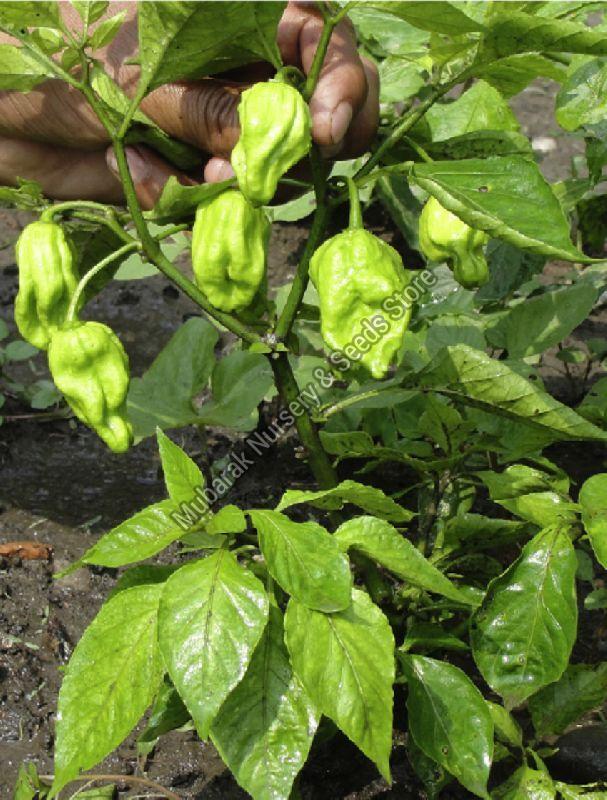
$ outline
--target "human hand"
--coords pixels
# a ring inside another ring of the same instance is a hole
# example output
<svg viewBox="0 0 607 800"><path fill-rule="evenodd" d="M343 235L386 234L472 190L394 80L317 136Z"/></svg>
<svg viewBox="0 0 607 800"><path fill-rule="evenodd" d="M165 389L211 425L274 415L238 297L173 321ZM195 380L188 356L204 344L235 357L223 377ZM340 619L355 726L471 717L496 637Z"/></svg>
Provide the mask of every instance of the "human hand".
<svg viewBox="0 0 607 800"><path fill-rule="evenodd" d="M79 93L61 81L48 81L26 94L0 91L0 178L0 182L13 184L17 177L39 181L46 196L58 199L88 199L119 203L125 199L107 134ZM374 65L358 56L353 28L347 19L342 21L333 34L318 84L310 102L313 124L313 137L326 157L350 158L365 151L376 132L378 120L378 78ZM232 176L229 155L239 135L237 109L240 91L252 82L270 77L264 65L250 65L234 76L243 81L212 79L161 86L144 99L141 109L170 135L194 145L211 155L200 177L210 183ZM322 18L314 5L303 2L289 2L278 28L277 42L285 63L309 71L322 30ZM146 146L127 147L127 156L141 206L151 208L170 175L176 175L183 183L194 183L193 178L182 174ZM111 3L108 15L125 8L128 16L116 39L100 56L109 74L131 95L136 88L139 68L123 63L137 53L136 9L132 3ZM69 24L78 25L72 6L64 6L64 16Z"/></svg>

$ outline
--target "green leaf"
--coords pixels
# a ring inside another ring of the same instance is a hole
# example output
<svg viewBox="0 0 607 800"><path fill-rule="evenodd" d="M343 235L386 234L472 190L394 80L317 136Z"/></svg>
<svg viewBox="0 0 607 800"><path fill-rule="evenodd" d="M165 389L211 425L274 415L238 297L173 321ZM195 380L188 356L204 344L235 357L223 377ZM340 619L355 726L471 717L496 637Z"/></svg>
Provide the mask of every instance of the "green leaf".
<svg viewBox="0 0 607 800"><path fill-rule="evenodd" d="M117 788L115 784L110 784L98 787L87 790L78 792L77 797L83 800L113 800L117 795Z"/></svg>
<svg viewBox="0 0 607 800"><path fill-rule="evenodd" d="M498 90L483 81L477 81L455 101L435 105L429 109L425 117L430 126L433 142L484 130L518 132L520 127L516 117Z"/></svg>
<svg viewBox="0 0 607 800"><path fill-rule="evenodd" d="M285 618L286 640L293 668L318 711L331 719L362 752L373 761L386 779L390 779L389 759L392 743L392 719L394 668L394 639L389 623L381 611L364 592L354 589L352 597L352 604L347 610L331 614L326 614L309 609L292 598L289 602Z"/></svg>
<svg viewBox="0 0 607 800"><path fill-rule="evenodd" d="M206 526L206 531L211 534L226 533L239 533L246 530L247 525L244 513L236 506L229 504L222 508L215 514L211 518Z"/></svg>
<svg viewBox="0 0 607 800"><path fill-rule="evenodd" d="M573 411L550 396L539 387L520 375L504 362L493 359L484 353L462 345L445 348L442 357L438 356L424 371L417 376L418 387L430 388L466 405L470 405L553 432L563 439L585 439L607 441L607 433L588 422Z"/></svg>
<svg viewBox="0 0 607 800"><path fill-rule="evenodd" d="M259 353L238 350L231 353L219 361L214 368L211 379L212 399L201 407L196 420L197 424L228 427L241 431L251 431L257 423L258 417L257 407L267 394L273 385L273 374L267 358Z"/></svg>
<svg viewBox="0 0 607 800"><path fill-rule="evenodd" d="M571 541L567 533L555 526L539 533L524 548L518 559L500 576L490 583L485 599L473 617L471 638L474 658L481 673L490 687L503 697L508 709L518 705L544 686L560 678L567 665L577 630L577 612L575 582L577 562Z"/></svg>
<svg viewBox="0 0 607 800"><path fill-rule="evenodd" d="M607 474L599 473L586 480L581 488L579 496L579 502L582 508L582 520L597 559L603 567L607 569Z"/></svg>
<svg viewBox="0 0 607 800"><path fill-rule="evenodd" d="M36 181L28 181L16 178L17 187L0 186L0 206L26 210L33 210L40 209L44 204L44 199L42 193L41 187Z"/></svg>
<svg viewBox="0 0 607 800"><path fill-rule="evenodd" d="M510 713L502 706L486 700L489 711L494 724L496 738L513 747L523 748L523 734L519 725Z"/></svg>
<svg viewBox="0 0 607 800"><path fill-rule="evenodd" d="M436 160L460 160L474 158L486 158L494 156L501 156L516 155L531 158L533 152L529 139L524 135L513 130L494 130L483 128L455 136L451 136L436 142L424 144L424 148L429 155Z"/></svg>
<svg viewBox="0 0 607 800"><path fill-rule="evenodd" d="M97 21L105 12L109 5L109 0L72 0L72 4L76 9L83 23L87 26Z"/></svg>
<svg viewBox="0 0 607 800"><path fill-rule="evenodd" d="M171 138L145 114L138 108L134 113L132 126L130 127L126 143L144 143L152 147L172 163L184 170L192 170L200 164L200 153L197 149L190 145ZM99 63L93 62L90 72L91 85L99 97L106 115L116 127L120 126L124 116L130 109L132 100L108 74Z"/></svg>
<svg viewBox="0 0 607 800"><path fill-rule="evenodd" d="M33 392L31 396L30 405L32 409L45 409L61 401L62 396L51 381L41 381L36 382L32 387Z"/></svg>
<svg viewBox="0 0 607 800"><path fill-rule="evenodd" d="M450 35L455 35L483 30L483 26L474 19L464 13L459 3L435 1L431 5L422 1L408 0L404 2L383 2L379 0L374 0L364 5L372 6L405 20L410 24L422 30Z"/></svg>
<svg viewBox="0 0 607 800"><path fill-rule="evenodd" d="M327 612L339 611L347 608L351 601L352 578L347 557L341 552L335 539L320 525L314 522L296 523L277 511L256 510L248 512L259 535L259 544L270 573L282 589L310 608Z"/></svg>
<svg viewBox="0 0 607 800"><path fill-rule="evenodd" d="M14 788L13 800L34 800L34 798L41 800L47 796L47 786L41 783L36 766L30 762L24 762L20 765L16 784Z"/></svg>
<svg viewBox="0 0 607 800"><path fill-rule="evenodd" d="M126 9L103 21L95 30L90 39L90 45L93 50L101 49L106 46L112 41L119 31L123 23L126 16Z"/></svg>
<svg viewBox="0 0 607 800"><path fill-rule="evenodd" d="M16 33L26 28L35 27L45 27L60 30L61 26L59 8L59 4L53 0L48 2L40 0L4 0L0 5L0 29L12 33Z"/></svg>
<svg viewBox="0 0 607 800"><path fill-rule="evenodd" d="M544 52L585 53L598 56L607 55L607 42L603 31L594 31L584 25L564 20L554 20L509 10L507 14L495 16L488 22L488 30L482 43L479 61L489 61L516 53L533 52Z"/></svg>
<svg viewBox="0 0 607 800"><path fill-rule="evenodd" d="M138 18L139 38L139 56L141 64L140 86L148 92L158 86L179 80L200 78L262 59L278 67L282 64L276 44L276 29L284 9L284 3L242 2L150 2L141 5Z"/></svg>
<svg viewBox="0 0 607 800"><path fill-rule="evenodd" d="M570 665L559 680L545 687L530 699L529 705L536 734L539 739L550 735L563 733L568 726L576 721L585 713L601 706L607 697L607 661L595 666L580 664Z"/></svg>
<svg viewBox="0 0 607 800"><path fill-rule="evenodd" d="M507 97L511 97L521 92L537 77L543 77L548 78L558 83L562 83L567 73L565 66L539 53L526 53L513 55L487 63L481 63L472 67L473 74L484 79Z"/></svg>
<svg viewBox="0 0 607 800"><path fill-rule="evenodd" d="M132 378L128 398L128 410L137 441L154 434L157 427L163 429L180 427L197 422L197 415L192 405L192 398L205 387L215 364L214 348L219 336L213 326L202 318L194 317L182 325L157 357L142 378Z"/></svg>
<svg viewBox="0 0 607 800"><path fill-rule="evenodd" d="M337 530L334 536L338 543L346 550L352 548L362 553L410 584L434 593L440 594L458 603L468 605L470 601L467 595L462 592L433 565L428 561L414 545L387 522L370 516L361 516L343 523Z"/></svg>
<svg viewBox="0 0 607 800"><path fill-rule="evenodd" d="M406 653L412 650L441 650L466 651L470 649L467 644L442 627L438 624L414 621L411 626L407 631L403 643L399 649L400 652Z"/></svg>
<svg viewBox="0 0 607 800"><path fill-rule="evenodd" d="M152 751L160 736L187 724L190 719L189 713L171 682L165 677L156 698L145 729L137 739L137 750L139 755L147 755Z"/></svg>
<svg viewBox="0 0 607 800"><path fill-rule="evenodd" d="M411 176L414 182L438 199L441 204L473 227L487 231L494 238L502 239L524 250L569 261L585 263L592 261L571 243L569 225L558 200L536 164L523 157L511 156L413 165Z"/></svg>
<svg viewBox="0 0 607 800"><path fill-rule="evenodd" d="M168 578L179 566L176 565L142 564L128 569L121 573L116 583L110 593L110 597L119 592L137 586L151 584L163 584Z"/></svg>
<svg viewBox="0 0 607 800"><path fill-rule="evenodd" d="M170 499L176 503L191 501L195 497L195 489L203 489L205 484L204 478L199 468L191 458L177 445L163 433L161 429L157 428L156 433L165 482Z"/></svg>
<svg viewBox="0 0 607 800"><path fill-rule="evenodd" d="M558 790L561 800L605 800L606 796L606 792L599 787L605 784L592 784L585 786L577 786L569 784L565 784L560 782L555 782L556 789ZM597 787L598 791L592 791L592 787Z"/></svg>
<svg viewBox="0 0 607 800"><path fill-rule="evenodd" d="M178 508L170 499L149 506L123 522L101 537L81 558L73 567L83 564L91 564L109 567L117 567L146 559L154 555L182 536L184 531L173 519L172 514Z"/></svg>
<svg viewBox="0 0 607 800"><path fill-rule="evenodd" d="M492 799L497 800L554 800L557 794L552 780L547 772L535 770L525 765L517 770L508 780L492 792Z"/></svg>
<svg viewBox="0 0 607 800"><path fill-rule="evenodd" d="M510 358L523 358L543 352L561 342L579 325L588 317L597 299L597 289L588 283L579 283L527 299L510 308L505 315L501 316L497 324L488 330L487 337L492 344L506 349Z"/></svg>
<svg viewBox="0 0 607 800"><path fill-rule="evenodd" d="M490 471L481 471L476 474L484 482L489 491L491 499L514 514L542 527L554 523L575 522L575 505L569 501L566 495L567 488L549 480L546 474L536 469L520 464L512 464L501 473Z"/></svg>
<svg viewBox="0 0 607 800"><path fill-rule="evenodd" d="M195 212L199 204L221 194L228 188L234 185L234 178L222 182L197 184L193 186L180 184L175 176L171 176L165 184L160 195L153 209L146 213L146 217L160 223L178 221L184 218L194 217Z"/></svg>
<svg viewBox="0 0 607 800"><path fill-rule="evenodd" d="M522 522L515 520L496 519L472 513L463 513L446 520L442 540L438 549L449 551L459 548L472 551L493 550L504 545L513 543L517 541L528 532L529 526Z"/></svg>
<svg viewBox="0 0 607 800"><path fill-rule="evenodd" d="M603 123L607 115L607 94L604 89L607 79L607 59L589 59L578 68L570 71L557 96L555 115L558 123L567 131L573 131L583 126Z"/></svg>
<svg viewBox="0 0 607 800"><path fill-rule="evenodd" d="M52 72L42 64L39 60L23 49L9 44L1 44L0 49L0 90L27 92L34 88L39 83L53 76Z"/></svg>
<svg viewBox="0 0 607 800"><path fill-rule="evenodd" d="M419 239L418 235L419 217L422 207L419 201L412 193L407 180L404 176L396 175L381 175L374 186L378 196L390 215L394 223L398 228L411 248L419 250Z"/></svg>
<svg viewBox="0 0 607 800"><path fill-rule="evenodd" d="M37 355L40 351L35 347L25 341L20 340L16 340L11 342L5 347L4 352L8 361L22 361L27 360Z"/></svg>
<svg viewBox="0 0 607 800"><path fill-rule="evenodd" d="M222 758L240 785L256 800L276 800L289 797L293 781L306 760L320 718L292 669L285 644L282 612L275 606L270 606L268 625L254 653L245 676L223 705L211 728L211 738Z"/></svg>
<svg viewBox="0 0 607 800"><path fill-rule="evenodd" d="M90 768L99 762L123 741L137 723L155 695L163 673L163 667L157 643L157 616L161 585L144 585L123 591L108 600L86 630L76 647L67 667L59 694L56 723L55 758L55 778L52 789L55 794L82 771Z"/></svg>
<svg viewBox="0 0 607 800"><path fill-rule="evenodd" d="M316 491L286 490L275 510L280 511L297 504L308 503L319 508L331 510L340 510L345 503L350 503L380 518L396 522L402 522L411 521L413 513L399 505L380 489L362 484L352 480L345 480L332 489Z"/></svg>
<svg viewBox="0 0 607 800"><path fill-rule="evenodd" d="M409 691L407 702L409 729L414 740L423 752L456 777L459 782L475 795L488 799L487 784L493 753L493 722L487 706L481 694L462 670L450 664L418 655L401 656Z"/></svg>
<svg viewBox="0 0 607 800"><path fill-rule="evenodd" d="M170 676L195 723L200 737L206 739L213 721L223 702L244 676L254 650L262 635L268 616L268 599L262 583L250 572L240 566L230 552L221 550L206 558L187 564L172 575L165 584L159 611L159 643Z"/></svg>

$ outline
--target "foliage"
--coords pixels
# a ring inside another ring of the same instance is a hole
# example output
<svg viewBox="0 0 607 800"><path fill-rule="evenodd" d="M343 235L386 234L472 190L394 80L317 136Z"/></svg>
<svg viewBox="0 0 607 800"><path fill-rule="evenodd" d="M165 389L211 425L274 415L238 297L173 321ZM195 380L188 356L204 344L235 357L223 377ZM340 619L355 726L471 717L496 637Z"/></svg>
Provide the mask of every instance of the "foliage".
<svg viewBox="0 0 607 800"><path fill-rule="evenodd" d="M240 785L256 800L288 800L325 716L389 778L394 726L402 724L398 684L406 691L408 758L430 797L455 780L479 798L605 797L601 789L555 783L541 757L544 738L560 733L607 698L605 664L571 663L577 634L578 579L593 585L585 608L607 608L595 575L607 565L607 474L592 475L576 493L568 476L544 451L555 442L607 442L607 378L585 390L607 354L607 342L591 338L584 349L562 344L593 310L606 287L603 167L607 162L604 24L586 25L587 11L605 12L603 3L373 3L321 4L326 34L307 76L282 67L275 34L284 3L139 3L139 83L133 99L126 98L95 56L121 29L122 15L104 17L107 2L77 2L81 31L65 31L56 2L0 2L0 28L17 43L0 45L0 88L25 92L51 77L68 82L91 105L113 141L129 210L83 202L49 204L32 183L1 189L0 200L61 223L77 252L78 288L70 290L69 318L112 277L141 279L158 270L183 290L205 316L191 317L173 336L144 375L131 379L126 409L137 442L156 433L168 496L107 532L73 564L125 568L113 592L80 640L65 671L58 703L54 785L45 787L30 764L21 768L16 797L53 796L113 751L152 708L138 747L146 755L165 732L188 725L213 743ZM179 166L192 165L200 155L166 135L138 110L143 97L165 82L199 78L263 59L275 67L282 83L265 82L262 91L292 97L298 126L280 106L264 108L262 121L275 136L268 151L247 126L260 109L241 114L244 137L237 151L238 181L190 187L169 179L154 209L144 215L130 186L124 142L146 142ZM332 30L348 11L354 19L363 52L377 63L381 78L382 124L370 155L329 169L314 144L308 157L313 183L284 179L284 170L308 150L308 109ZM554 186L543 175L508 101L539 76L560 82L554 115L563 129L586 142L585 170ZM318 487L288 490L265 508L241 508L219 502L270 441L295 426ZM173 264L197 215L246 187L255 201L272 199L275 180L297 185L294 199L253 210L259 236L254 275L245 274L249 242L236 215L222 214L218 263L205 261L209 231L195 240L195 284ZM269 298L264 274L267 221L302 219L315 214L293 281ZM162 431L188 425L225 427L247 435L248 451L234 454L225 470L208 475ZM421 251L419 217L428 200L457 226L483 268L480 277L450 273L452 253ZM381 205L403 237L406 267L395 250L363 229L360 202ZM538 372L547 351L555 347L577 408L565 404L546 391ZM330 214L350 200L350 229L324 243ZM281 404L270 436L260 424L258 405L278 394ZM143 563L177 541L185 555L169 567ZM573 264L559 280L538 277L549 258ZM26 343L14 342L2 350L3 362L31 356ZM389 348L383 350L377 317L391 319ZM235 334L222 358L217 355L218 330ZM378 488L385 473L396 476L397 487ZM114 390L112 377L100 377L100 389Z"/></svg>

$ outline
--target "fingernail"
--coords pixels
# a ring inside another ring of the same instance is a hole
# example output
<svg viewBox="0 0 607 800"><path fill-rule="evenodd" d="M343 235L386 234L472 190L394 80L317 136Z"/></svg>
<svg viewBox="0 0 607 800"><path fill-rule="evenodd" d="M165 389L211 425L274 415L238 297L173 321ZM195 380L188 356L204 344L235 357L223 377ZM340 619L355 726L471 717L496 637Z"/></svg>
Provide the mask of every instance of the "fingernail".
<svg viewBox="0 0 607 800"><path fill-rule="evenodd" d="M106 163L111 172L118 176L118 167L116 157L113 149L109 148L106 152Z"/></svg>
<svg viewBox="0 0 607 800"><path fill-rule="evenodd" d="M353 115L353 110L351 105L347 101L342 101L332 113L331 122L331 138L334 143L338 143L343 140L351 123Z"/></svg>
<svg viewBox="0 0 607 800"><path fill-rule="evenodd" d="M132 147L127 147L125 151L130 173L133 179L134 183L142 183L149 179L151 172L149 163L144 159L136 149ZM119 176L119 170L116 157L113 149L109 149L106 154L106 162L109 168L115 175Z"/></svg>
<svg viewBox="0 0 607 800"><path fill-rule="evenodd" d="M143 158L135 148L130 147L125 149L125 152L130 172L135 184L144 182L149 179L151 175L151 171L149 162Z"/></svg>
<svg viewBox="0 0 607 800"><path fill-rule="evenodd" d="M205 166L204 173L204 180L208 183L215 183L234 177L234 172L230 163L230 162L223 158L219 157L212 157Z"/></svg>
<svg viewBox="0 0 607 800"><path fill-rule="evenodd" d="M217 166L216 171L216 181L222 181L234 177L235 174L230 162L229 161L225 161Z"/></svg>

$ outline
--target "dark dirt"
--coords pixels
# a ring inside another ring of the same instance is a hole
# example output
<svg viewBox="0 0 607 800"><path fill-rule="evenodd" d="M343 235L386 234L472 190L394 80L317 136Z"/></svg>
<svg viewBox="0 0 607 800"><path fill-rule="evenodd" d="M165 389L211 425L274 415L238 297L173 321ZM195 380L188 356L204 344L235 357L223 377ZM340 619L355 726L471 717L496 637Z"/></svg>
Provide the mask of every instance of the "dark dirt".
<svg viewBox="0 0 607 800"><path fill-rule="evenodd" d="M23 760L35 761L41 773L52 772L53 717L62 668L74 646L115 583L117 570L83 569L56 583L51 575L78 557L100 534L139 509L165 496L155 442L147 440L123 456L112 456L86 428L68 421L37 422L27 419L0 426L0 541L31 540L53 545L52 561L0 560L0 798L10 798L17 770ZM113 326L129 351L133 373L140 375L186 317L194 308L159 276L136 284L114 282L88 308L89 315ZM301 775L301 792L303 800L386 800L425 797L410 769L402 745L395 747L393 758L394 785L391 789L379 778L373 766L343 738L318 748ZM235 784L211 745L200 743L193 733L172 733L163 738L145 765L146 775L184 797L202 800L240 800L247 797ZM307 486L311 481L305 465L295 457L292 442L287 441L273 449L237 482L225 500L244 506L267 505L288 486ZM556 138L556 124L544 122L552 119L553 89L539 81L513 102L527 135L553 140L556 147L548 152L541 166L550 180L568 175L571 158L583 145ZM275 226L271 247L270 278L276 284L289 279L306 235L305 225ZM204 468L230 451L234 441L216 431L176 431L173 437ZM553 455L579 481L605 467L605 449L574 444L559 447ZM16 290L16 272L10 245L0 253L0 316L12 325L12 304ZM132 737L96 770L122 774L141 774ZM2 211L0 215L0 246L13 242L27 218L24 214ZM550 359L544 376L551 390L566 399L572 390L556 359ZM607 316L600 312L582 325L573 340L605 335ZM596 645L596 615L584 639L584 656L589 657ZM446 790L441 796L447 800L471 796L462 790ZM2 413L23 414L28 410L10 405ZM382 218L374 220L379 228L386 223ZM36 367L44 374L43 358ZM166 557L176 557L175 547Z"/></svg>

